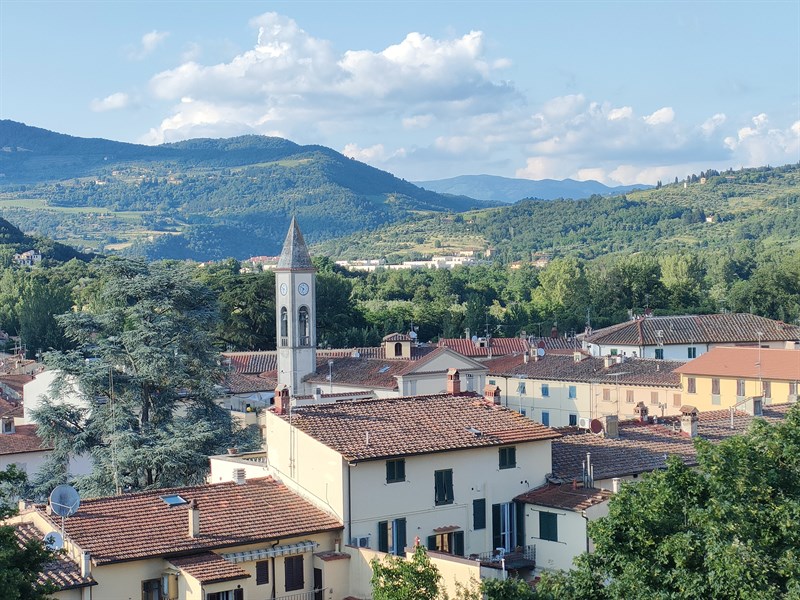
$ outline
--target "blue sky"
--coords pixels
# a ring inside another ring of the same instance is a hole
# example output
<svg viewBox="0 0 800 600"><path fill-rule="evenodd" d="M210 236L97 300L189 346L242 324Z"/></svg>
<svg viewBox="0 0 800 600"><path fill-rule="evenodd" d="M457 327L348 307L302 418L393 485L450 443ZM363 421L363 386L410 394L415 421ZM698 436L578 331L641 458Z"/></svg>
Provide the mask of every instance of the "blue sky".
<svg viewBox="0 0 800 600"><path fill-rule="evenodd" d="M0 117L74 135L153 144L197 137L226 137L247 133L278 135L299 143L325 145L411 181L484 173L510 177L595 179L611 185L670 181L704 169L785 164L800 161L800 2L370 2L70 1L0 0Z"/></svg>

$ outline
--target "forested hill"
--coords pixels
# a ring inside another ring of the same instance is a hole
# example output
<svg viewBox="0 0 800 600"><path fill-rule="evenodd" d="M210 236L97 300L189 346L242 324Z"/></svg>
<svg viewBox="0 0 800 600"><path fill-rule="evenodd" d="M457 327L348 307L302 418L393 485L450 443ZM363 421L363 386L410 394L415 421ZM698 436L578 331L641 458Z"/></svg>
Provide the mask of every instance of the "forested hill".
<svg viewBox="0 0 800 600"><path fill-rule="evenodd" d="M35 232L102 247L111 242L151 258L191 258L202 260L278 253L291 213L298 215L308 241L327 239L401 220L422 212L459 212L492 204L461 196L447 196L426 190L322 146L302 146L280 138L248 135L229 139L199 139L153 147L95 139L76 138L6 120L0 122L0 215ZM74 216L78 212L103 215L103 221L88 228Z"/></svg>
<svg viewBox="0 0 800 600"><path fill-rule="evenodd" d="M508 207L470 212L452 217L436 215L323 243L316 252L351 259L387 256L398 259L465 249L478 250L491 249L494 257L506 262L544 257L570 256L588 260L617 253L648 252L699 251L705 248L729 248L740 242L759 242L769 246L797 247L800 240L800 164L775 168L766 167L719 173L712 171L688 177L686 181L615 197L595 196L581 200L522 201Z"/></svg>
<svg viewBox="0 0 800 600"><path fill-rule="evenodd" d="M77 251L69 246L44 238L26 235L18 228L4 219L0 218L0 267L5 267L11 265L14 254L22 253L31 250L39 251L45 261L65 262L75 258L82 260L89 260L91 256Z"/></svg>

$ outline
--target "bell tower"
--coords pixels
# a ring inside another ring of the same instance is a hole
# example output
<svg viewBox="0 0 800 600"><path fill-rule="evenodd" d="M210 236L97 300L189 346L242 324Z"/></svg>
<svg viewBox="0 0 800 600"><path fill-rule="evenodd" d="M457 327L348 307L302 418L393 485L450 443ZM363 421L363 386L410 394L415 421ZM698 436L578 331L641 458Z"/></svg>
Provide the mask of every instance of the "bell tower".
<svg viewBox="0 0 800 600"><path fill-rule="evenodd" d="M293 216L275 272L278 385L284 384L289 387L289 392L292 396L304 394L303 377L316 371L316 325L315 270L301 232Z"/></svg>

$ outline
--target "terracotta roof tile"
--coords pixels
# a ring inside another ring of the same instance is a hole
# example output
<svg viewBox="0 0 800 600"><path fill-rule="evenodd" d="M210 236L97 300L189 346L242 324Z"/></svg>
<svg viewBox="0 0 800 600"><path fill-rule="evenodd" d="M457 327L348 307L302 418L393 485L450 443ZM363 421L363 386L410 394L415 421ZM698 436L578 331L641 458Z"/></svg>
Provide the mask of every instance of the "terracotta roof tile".
<svg viewBox="0 0 800 600"><path fill-rule="evenodd" d="M204 584L209 584L252 577L249 573L239 566L228 561L220 555L209 552L182 557L169 559L170 563Z"/></svg>
<svg viewBox="0 0 800 600"><path fill-rule="evenodd" d="M308 382L326 385L331 383L355 386L362 388L370 388L397 389L396 375L401 375L415 362L410 360L387 360L343 357L341 358L332 358L334 364L329 368L327 360L319 361L316 373L312 373L303 379ZM328 379L331 374L332 380Z"/></svg>
<svg viewBox="0 0 800 600"><path fill-rule="evenodd" d="M773 320L747 313L723 313L706 315L659 316L641 318L598 330L583 336L583 340L590 343L607 345L611 344L649 346L660 344L717 343L758 343L760 331L762 341L791 341L800 339L800 327Z"/></svg>
<svg viewBox="0 0 800 600"><path fill-rule="evenodd" d="M14 374L10 375L0 375L0 387L5 386L12 390L21 398L22 398L24 386L35 378L31 375L27 374Z"/></svg>
<svg viewBox="0 0 800 600"><path fill-rule="evenodd" d="M485 362L489 369L489 375L515 377L523 376L532 379L541 379L562 381L618 383L628 385L680 387L680 376L672 372L683 362L637 358L626 358L622 363L612 362L609 367L605 367L605 358L584 356L580 362L576 362L572 355L547 354L539 360L530 359L526 364L523 356L503 357Z"/></svg>
<svg viewBox="0 0 800 600"><path fill-rule="evenodd" d="M490 338L488 345L481 347L478 343L466 338L444 338L439 340L439 345L450 348L461 354L472 358L494 356L501 356L525 353L530 347L527 339L517 338Z"/></svg>
<svg viewBox="0 0 800 600"><path fill-rule="evenodd" d="M45 564L42 571L37 580L38 584L52 584L59 590L63 590L98 585L91 577L83 577L77 564L63 554L59 554L54 560ZM31 523L19 523L14 525L15 533L20 545L24 544L31 540L41 540L49 531L42 532Z"/></svg>
<svg viewBox="0 0 800 600"><path fill-rule="evenodd" d="M338 452L350 461L375 460L395 456L404 456L554 439L560 434L511 410L491 404L473 395L452 396L443 394L426 396L341 402L297 408L292 412L292 425ZM480 431L480 436L471 432L470 428Z"/></svg>
<svg viewBox="0 0 800 600"><path fill-rule="evenodd" d="M800 351L796 350L732 347L715 347L708 352L693 360L683 364L674 371L679 374L704 375L711 376L737 378L757 378L796 381L800 380Z"/></svg>
<svg viewBox="0 0 800 600"><path fill-rule="evenodd" d="M614 494L610 491L591 488L578 487L574 490L571 484L555 484L549 483L541 487L529 491L517 496L514 500L532 504L579 512L609 499Z"/></svg>
<svg viewBox="0 0 800 600"><path fill-rule="evenodd" d="M8 455L20 453L35 452L43 451L52 449L51 445L45 443L36 433L36 425L32 424L15 425L15 433L7 434L0 434L0 455Z"/></svg>
<svg viewBox="0 0 800 600"><path fill-rule="evenodd" d="M183 488L163 489L112 497L83 500L79 511L66 522L66 533L84 550L90 551L96 565L159 556L179 555L199 550L208 550L302 535L341 528L341 523L270 478L248 479L241 486L231 482ZM196 500L199 506L200 534L193 538L188 533L188 504L169 506L160 497L178 494L187 501Z"/></svg>
<svg viewBox="0 0 800 600"><path fill-rule="evenodd" d="M393 342L412 341L412 338L408 335L395 332L387 335L382 338L382 342Z"/></svg>
<svg viewBox="0 0 800 600"><path fill-rule="evenodd" d="M242 374L256 374L277 369L277 351L258 351L256 352L226 352L222 353L223 357L230 362L231 367L234 372Z"/></svg>
<svg viewBox="0 0 800 600"><path fill-rule="evenodd" d="M262 377L258 375L253 375L231 372L226 375L224 384L228 391L233 394L240 394L252 392L267 391L273 391L275 387L270 379Z"/></svg>

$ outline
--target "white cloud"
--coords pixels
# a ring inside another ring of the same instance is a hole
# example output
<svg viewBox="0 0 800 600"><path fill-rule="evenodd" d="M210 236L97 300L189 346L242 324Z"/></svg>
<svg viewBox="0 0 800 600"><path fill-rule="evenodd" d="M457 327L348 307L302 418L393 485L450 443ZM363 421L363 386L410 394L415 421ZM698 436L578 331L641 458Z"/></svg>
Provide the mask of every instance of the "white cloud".
<svg viewBox="0 0 800 600"><path fill-rule="evenodd" d="M726 115L723 113L717 113L705 121L700 127L704 135L709 136L714 133L717 129L725 123L727 119Z"/></svg>
<svg viewBox="0 0 800 600"><path fill-rule="evenodd" d="M153 30L143 35L138 46L138 47L131 49L128 54L132 60L142 60L154 52L167 38L170 35L169 32L164 32Z"/></svg>
<svg viewBox="0 0 800 600"><path fill-rule="evenodd" d="M425 115L415 115L411 117L402 118L402 124L405 129L425 129L433 122L434 118L430 113Z"/></svg>
<svg viewBox="0 0 800 600"><path fill-rule="evenodd" d="M90 109L95 112L102 112L121 109L128 107L131 103L131 97L126 93L118 92L101 99L94 98L90 103Z"/></svg>
<svg viewBox="0 0 800 600"><path fill-rule="evenodd" d="M633 109L629 106L613 109L608 112L608 117L607 117L609 121L614 121L622 119L629 119L633 117Z"/></svg>
<svg viewBox="0 0 800 600"><path fill-rule="evenodd" d="M673 122L675 116L674 111L671 107L664 107L643 118L645 122L650 125L655 125L668 124Z"/></svg>
<svg viewBox="0 0 800 600"><path fill-rule="evenodd" d="M366 163L382 163L394 158L403 157L406 153L404 149L400 148L392 152L388 152L383 144L377 144L370 147L362 148L355 143L347 143L342 151L344 155Z"/></svg>

